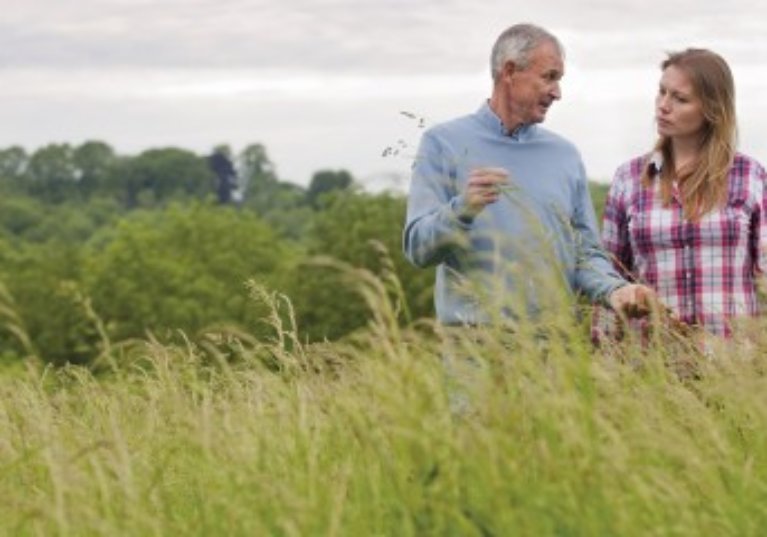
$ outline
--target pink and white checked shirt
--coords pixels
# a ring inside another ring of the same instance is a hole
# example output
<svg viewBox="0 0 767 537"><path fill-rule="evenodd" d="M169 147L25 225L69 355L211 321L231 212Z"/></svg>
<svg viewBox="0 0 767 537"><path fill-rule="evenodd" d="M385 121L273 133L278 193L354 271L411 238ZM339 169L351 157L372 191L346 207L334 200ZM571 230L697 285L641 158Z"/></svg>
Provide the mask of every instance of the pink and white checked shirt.
<svg viewBox="0 0 767 537"><path fill-rule="evenodd" d="M701 326L711 333L724 336L731 336L730 318L741 316L756 316L759 312L756 290L756 278L767 266L767 176L763 167L753 158L737 153L728 176L729 188L726 205L705 215L696 224L684 219L680 199L676 191L669 207L662 207L659 181L655 181L652 188L643 188L640 177L648 161L648 155L628 161L617 170L606 201L603 222L602 238L603 246L613 258L617 269L628 279L646 284L655 289L661 301L678 315L681 322ZM610 332L614 316L596 312L591 334L597 341ZM659 163L657 152L653 158Z"/></svg>

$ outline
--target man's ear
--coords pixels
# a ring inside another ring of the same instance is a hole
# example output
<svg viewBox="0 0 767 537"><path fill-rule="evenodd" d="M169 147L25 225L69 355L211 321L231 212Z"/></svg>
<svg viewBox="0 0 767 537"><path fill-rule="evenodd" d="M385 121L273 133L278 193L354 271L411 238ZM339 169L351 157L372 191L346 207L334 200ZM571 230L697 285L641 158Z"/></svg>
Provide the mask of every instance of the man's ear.
<svg viewBox="0 0 767 537"><path fill-rule="evenodd" d="M511 76L519 70L519 69L515 62L510 60L505 62L502 70L502 77L505 78L510 79Z"/></svg>

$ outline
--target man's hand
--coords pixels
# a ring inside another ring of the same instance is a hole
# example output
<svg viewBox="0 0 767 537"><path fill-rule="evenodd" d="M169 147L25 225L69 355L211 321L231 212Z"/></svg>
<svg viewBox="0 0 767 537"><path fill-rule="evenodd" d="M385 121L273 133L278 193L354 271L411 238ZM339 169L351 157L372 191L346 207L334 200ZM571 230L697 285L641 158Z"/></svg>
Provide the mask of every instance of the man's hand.
<svg viewBox="0 0 767 537"><path fill-rule="evenodd" d="M621 287L612 292L609 298L609 303L613 310L623 314L630 318L643 317L649 314L657 307L658 301L657 296L654 290L646 286L637 284L630 284Z"/></svg>
<svg viewBox="0 0 767 537"><path fill-rule="evenodd" d="M470 172L468 182L464 193L466 204L466 215L473 218L479 214L486 206L497 201L500 195L502 186L509 186L509 174L505 169L501 168L484 167L475 169Z"/></svg>

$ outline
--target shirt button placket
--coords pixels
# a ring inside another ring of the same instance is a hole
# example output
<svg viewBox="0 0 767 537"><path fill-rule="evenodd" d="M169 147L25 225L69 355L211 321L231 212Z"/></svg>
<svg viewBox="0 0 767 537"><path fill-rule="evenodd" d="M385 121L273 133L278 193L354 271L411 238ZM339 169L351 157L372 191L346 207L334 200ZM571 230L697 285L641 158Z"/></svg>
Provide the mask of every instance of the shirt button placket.
<svg viewBox="0 0 767 537"><path fill-rule="evenodd" d="M692 322L697 322L695 295L694 282L694 254L691 246L692 242L693 232L692 224L688 222L687 229L686 240L684 248L683 262L683 266L685 285L684 295L688 313Z"/></svg>

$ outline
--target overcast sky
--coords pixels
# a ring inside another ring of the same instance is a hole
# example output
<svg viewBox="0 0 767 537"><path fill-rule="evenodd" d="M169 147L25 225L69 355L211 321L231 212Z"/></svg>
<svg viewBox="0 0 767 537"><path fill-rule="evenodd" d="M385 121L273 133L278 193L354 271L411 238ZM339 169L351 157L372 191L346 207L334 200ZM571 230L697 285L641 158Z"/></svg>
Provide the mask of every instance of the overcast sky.
<svg viewBox="0 0 767 537"><path fill-rule="evenodd" d="M653 101L664 52L690 46L710 47L728 59L736 77L741 148L763 162L767 160L767 39L764 35L767 5L763 0L693 1L558 0L518 2L507 0L93 0L0 0L0 147L19 144L30 150L51 142L77 144L90 139L105 140L121 153L132 154L151 147L176 146L203 153L224 142L237 151L250 143L264 143L281 179L306 185L315 170L345 168L374 189L385 184L388 175L402 175L404 189L411 159L422 128L402 111L423 119L426 125L474 111L490 93L488 54L497 35L510 24L529 21L545 26L560 37L567 51L563 99L550 110L547 126L571 138L581 149L590 177L607 181L621 162L647 149L654 142ZM399 149L397 156L382 157L387 146Z"/></svg>

